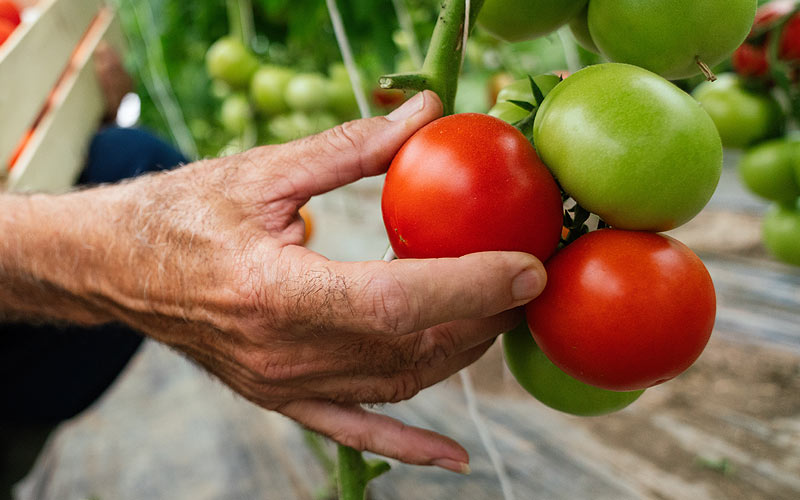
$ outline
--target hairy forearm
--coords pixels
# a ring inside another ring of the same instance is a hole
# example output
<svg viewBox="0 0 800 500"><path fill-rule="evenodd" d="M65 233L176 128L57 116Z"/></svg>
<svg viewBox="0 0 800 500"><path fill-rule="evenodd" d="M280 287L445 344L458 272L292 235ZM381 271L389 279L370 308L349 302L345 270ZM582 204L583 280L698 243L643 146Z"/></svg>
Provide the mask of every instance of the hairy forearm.
<svg viewBox="0 0 800 500"><path fill-rule="evenodd" d="M0 298L0 321L21 320L33 322L63 321L86 324L102 323L111 319L103 309L96 277L92 272L93 262L97 257L98 250L85 233L87 225L98 223L98 217L104 217L104 197L85 192L78 192L57 196L40 194L30 195L0 194Z"/></svg>

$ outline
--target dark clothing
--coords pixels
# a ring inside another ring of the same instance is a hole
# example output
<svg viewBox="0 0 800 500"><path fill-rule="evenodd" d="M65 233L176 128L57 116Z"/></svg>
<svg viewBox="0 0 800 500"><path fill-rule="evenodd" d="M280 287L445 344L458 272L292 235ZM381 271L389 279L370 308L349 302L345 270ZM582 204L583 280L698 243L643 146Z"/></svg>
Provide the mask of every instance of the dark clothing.
<svg viewBox="0 0 800 500"><path fill-rule="evenodd" d="M113 382L139 347L142 336L122 325L114 324L91 327L14 324L0 324L0 398L2 405L0 412L0 470L5 471L20 467L21 463L3 463L21 455L19 449L14 449L14 435L25 435L28 429L45 429L81 412L96 400ZM96 134L90 146L87 163L78 183L87 185L114 182L146 173L171 168L188 161L172 147L149 133L135 129L107 128Z"/></svg>

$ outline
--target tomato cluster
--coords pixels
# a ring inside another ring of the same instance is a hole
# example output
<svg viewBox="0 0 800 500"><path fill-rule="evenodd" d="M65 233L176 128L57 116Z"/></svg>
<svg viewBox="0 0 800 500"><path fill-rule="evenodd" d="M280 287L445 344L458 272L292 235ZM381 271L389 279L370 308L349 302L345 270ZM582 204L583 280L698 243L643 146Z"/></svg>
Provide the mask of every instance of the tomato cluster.
<svg viewBox="0 0 800 500"><path fill-rule="evenodd" d="M215 91L222 99L219 115L219 121L227 132L235 138L241 137L249 128L257 131L259 143L281 143L316 133L358 116L358 109L347 72L342 64L331 65L328 75L316 72L299 72L290 67L261 63L254 53L238 40L227 36L215 42L206 53L206 70L215 82Z"/></svg>
<svg viewBox="0 0 800 500"><path fill-rule="evenodd" d="M735 73L720 74L718 81L701 83L692 93L713 119L720 133L724 147L745 150L738 165L740 176L745 186L756 195L772 202L772 206L764 216L762 233L765 246L774 257L789 264L800 265L800 142L787 131L800 110L800 94L797 75L800 64L800 3L796 0L775 0L759 7L749 37L732 55L731 62Z"/></svg>
<svg viewBox="0 0 800 500"><path fill-rule="evenodd" d="M736 72L745 77L753 77L769 79L771 70L770 55L771 46L775 44L775 56L777 60L795 66L800 62L800 16L797 12L798 2L794 0L776 0L759 7L752 27L746 40L734 53L732 57L732 64Z"/></svg>
<svg viewBox="0 0 800 500"><path fill-rule="evenodd" d="M690 221L707 203L716 188L722 170L722 140L713 117L689 95L666 79L695 75L728 56L745 39L756 12L756 0L661 1L595 0L571 2L529 2L539 17L525 16L526 7L501 9L500 2L487 1L477 20L485 29L508 41L537 37L568 23L581 44L615 62L586 67L564 79L549 74L511 82L498 92L489 116L462 114L436 120L413 135L396 156L387 173L382 202L384 222L392 247L400 258L454 257L482 250L513 250L529 252L544 260L549 282L541 295L526 306L526 323L503 337L507 365L523 387L549 407L579 415L597 415L619 410L637 399L645 389L674 378L694 363L709 341L716 315L716 297L711 277L699 257L679 241L659 233ZM753 111L751 132L734 138L743 144L780 133L781 109L769 107ZM587 223L595 215L597 230Z"/></svg>

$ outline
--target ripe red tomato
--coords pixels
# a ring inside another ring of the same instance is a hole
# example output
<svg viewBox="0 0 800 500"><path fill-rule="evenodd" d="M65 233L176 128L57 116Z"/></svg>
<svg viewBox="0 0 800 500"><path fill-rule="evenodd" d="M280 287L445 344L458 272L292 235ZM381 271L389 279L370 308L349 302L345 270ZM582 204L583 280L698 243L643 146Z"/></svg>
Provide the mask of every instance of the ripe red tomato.
<svg viewBox="0 0 800 500"><path fill-rule="evenodd" d="M732 64L735 71L740 75L747 77L761 77L766 75L769 71L769 65L767 55L767 47L764 45L755 45L745 42L736 50L732 56Z"/></svg>
<svg viewBox="0 0 800 500"><path fill-rule="evenodd" d="M484 114L467 113L448 116L432 122L415 133L403 146L394 158L386 176L382 198L383 218L392 247L398 257L424 258L455 257L475 252L496 250L525 251L544 261L553 253L560 239L563 217L560 192L551 174L538 157L532 145L517 129L499 119Z"/></svg>
<svg viewBox="0 0 800 500"><path fill-rule="evenodd" d="M546 265L548 282L543 293L526 306L528 323L536 342L548 358L564 372L585 383L608 390L627 391L647 388L673 378L688 368L703 351L713 328L716 307L713 283L703 263L690 249L678 241L655 233L606 229L588 233L560 251Z"/></svg>
<svg viewBox="0 0 800 500"><path fill-rule="evenodd" d="M21 22L20 10L15 3L9 0L0 0L0 19L5 19L9 21L14 27L18 26Z"/></svg>

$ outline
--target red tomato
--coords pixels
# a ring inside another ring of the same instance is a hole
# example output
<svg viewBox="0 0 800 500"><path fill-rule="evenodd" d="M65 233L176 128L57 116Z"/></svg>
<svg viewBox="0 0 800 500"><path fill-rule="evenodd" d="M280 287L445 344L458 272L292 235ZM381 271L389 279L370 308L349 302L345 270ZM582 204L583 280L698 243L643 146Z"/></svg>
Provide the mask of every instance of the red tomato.
<svg viewBox="0 0 800 500"><path fill-rule="evenodd" d="M0 19L6 19L15 27L19 25L21 21L20 12L19 8L14 3L9 0L0 0Z"/></svg>
<svg viewBox="0 0 800 500"><path fill-rule="evenodd" d="M781 44L779 53L781 59L794 61L800 59L800 15L796 14L785 25L781 40Z"/></svg>
<svg viewBox="0 0 800 500"><path fill-rule="evenodd" d="M759 77L767 75L769 69L769 65L767 57L767 49L765 45L759 46L745 42L736 50L732 56L732 64L736 72L740 75L746 77Z"/></svg>
<svg viewBox="0 0 800 500"><path fill-rule="evenodd" d="M0 18L0 46L4 43L12 33L16 27L12 23L5 19Z"/></svg>
<svg viewBox="0 0 800 500"><path fill-rule="evenodd" d="M382 199L383 218L392 247L398 257L426 258L455 257L475 252L496 250L525 251L544 261L553 253L559 241L563 219L560 191L548 169L541 161L529 141L515 127L488 115L467 113L448 116L432 122L415 133L403 146L394 158L386 176Z"/></svg>
<svg viewBox="0 0 800 500"><path fill-rule="evenodd" d="M690 249L678 241L656 233L603 229L584 235L555 255L546 265L548 282L543 293L526 306L528 322L535 341L550 360L566 373L585 383L608 390L623 391L642 389L667 381L687 369L703 351L713 328L716 307L713 283L703 263Z"/></svg>

